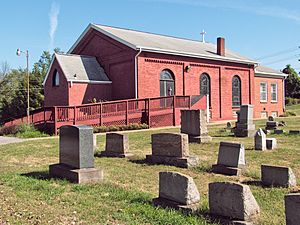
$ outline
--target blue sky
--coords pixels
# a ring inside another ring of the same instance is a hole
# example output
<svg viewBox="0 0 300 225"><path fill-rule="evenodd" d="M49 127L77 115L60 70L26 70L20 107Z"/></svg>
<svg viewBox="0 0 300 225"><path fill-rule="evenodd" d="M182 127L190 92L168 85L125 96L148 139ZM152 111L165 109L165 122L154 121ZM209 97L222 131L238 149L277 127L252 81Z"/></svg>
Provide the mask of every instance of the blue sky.
<svg viewBox="0 0 300 225"><path fill-rule="evenodd" d="M17 57L15 53L17 48L28 49L30 54L30 64L37 61L43 50L51 50L55 47L59 47L66 52L80 35L89 23L95 23L120 27L199 40L201 39L200 33L203 29L207 32L205 40L214 43L219 35L226 38L226 47L252 59L257 59L264 64L275 69L282 69L287 64L291 64L300 72L300 27L300 5L298 1L294 0L261 1L257 0L123 0L87 0L83 1L69 0L45 0L41 1L33 0L7 0L1 2L0 31L1 36L0 49L0 62L7 61L12 68L25 67L25 57Z"/></svg>

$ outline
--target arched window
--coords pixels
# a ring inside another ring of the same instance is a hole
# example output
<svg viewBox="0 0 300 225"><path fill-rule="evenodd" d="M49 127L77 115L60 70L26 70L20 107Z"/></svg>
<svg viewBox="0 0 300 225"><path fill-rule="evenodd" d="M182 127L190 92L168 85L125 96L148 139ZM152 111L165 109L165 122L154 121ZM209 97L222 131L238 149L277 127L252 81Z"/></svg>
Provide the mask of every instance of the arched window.
<svg viewBox="0 0 300 225"><path fill-rule="evenodd" d="M171 96L175 95L175 91L174 78L173 74L170 70L166 70L166 69L162 71L161 70L160 77L160 96Z"/></svg>
<svg viewBox="0 0 300 225"><path fill-rule="evenodd" d="M201 73L200 80L200 95L209 95L209 106L211 106L211 98L210 89L211 91L210 84L210 78L208 74L207 73L203 73L202 75Z"/></svg>
<svg viewBox="0 0 300 225"><path fill-rule="evenodd" d="M236 75L232 78L232 106L240 106L241 104L241 82L240 78Z"/></svg>
<svg viewBox="0 0 300 225"><path fill-rule="evenodd" d="M203 73L200 77L200 93L201 95L205 95L210 94L210 79L208 75L209 74Z"/></svg>
<svg viewBox="0 0 300 225"><path fill-rule="evenodd" d="M59 83L60 79L59 74L57 70L55 70L53 76L52 85L55 86L59 86Z"/></svg>

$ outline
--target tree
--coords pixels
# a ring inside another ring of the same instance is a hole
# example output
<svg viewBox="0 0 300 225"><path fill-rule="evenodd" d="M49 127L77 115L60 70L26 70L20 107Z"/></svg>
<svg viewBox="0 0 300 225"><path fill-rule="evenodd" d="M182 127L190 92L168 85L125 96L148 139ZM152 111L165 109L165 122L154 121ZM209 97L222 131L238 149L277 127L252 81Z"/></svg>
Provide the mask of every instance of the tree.
<svg viewBox="0 0 300 225"><path fill-rule="evenodd" d="M289 64L283 69L283 73L288 74L288 76L285 81L285 96L287 97L296 98L300 98L300 78L295 70Z"/></svg>
<svg viewBox="0 0 300 225"><path fill-rule="evenodd" d="M0 80L3 79L4 76L10 72L10 67L7 61L3 61L2 63L1 61L0 76Z"/></svg>
<svg viewBox="0 0 300 225"><path fill-rule="evenodd" d="M16 70L16 69L9 70L8 64L6 63L2 70L0 71L5 71L5 73L3 72L3 77L0 81L0 120L4 120L13 118L19 115L26 114L27 102L27 75L26 70L20 69ZM38 62L34 63L33 68L29 75L30 77L30 100L29 98L30 106L30 110L33 110L42 107L44 99L43 86L42 84L46 75L52 59L51 54L47 51L43 51ZM60 53L61 51L58 47L53 51Z"/></svg>

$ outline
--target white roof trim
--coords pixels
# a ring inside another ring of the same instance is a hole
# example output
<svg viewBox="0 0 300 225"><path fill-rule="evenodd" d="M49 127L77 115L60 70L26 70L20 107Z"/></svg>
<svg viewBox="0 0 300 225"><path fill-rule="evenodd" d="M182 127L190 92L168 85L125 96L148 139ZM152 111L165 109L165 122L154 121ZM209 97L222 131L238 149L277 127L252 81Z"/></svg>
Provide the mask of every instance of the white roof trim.
<svg viewBox="0 0 300 225"><path fill-rule="evenodd" d="M255 71L255 76L260 77L278 77L276 78L281 77L285 77L285 79L288 75L287 74L279 73L263 72Z"/></svg>
<svg viewBox="0 0 300 225"><path fill-rule="evenodd" d="M92 28L98 31L115 40L116 40L121 43L131 48L136 50L137 48L136 46L108 32L100 28L94 24L92 23L91 22L88 26L76 41L72 46L68 52L70 54L75 48L83 38L90 29Z"/></svg>
<svg viewBox="0 0 300 225"><path fill-rule="evenodd" d="M285 78L289 75L280 74L278 73L274 73L260 72L255 72L255 77L263 77L276 78L283 79L281 78Z"/></svg>
<svg viewBox="0 0 300 225"><path fill-rule="evenodd" d="M201 54L196 54L185 52L173 51L164 49L148 48L150 47L137 46L138 49L142 49L144 51L160 53L175 55L185 56L190 57L214 60L223 61L236 62L250 64L257 64L257 62L249 60L236 59L227 57L221 56L216 55L215 57L213 56L209 56Z"/></svg>
<svg viewBox="0 0 300 225"><path fill-rule="evenodd" d="M162 53L176 55L192 57L197 58L202 58L206 59L223 61L250 64L257 64L257 62L255 61L249 60L237 59L221 56L216 55L215 57L213 56L209 56L201 54L195 54L186 52L172 51L167 49L153 48L146 47L142 46L136 46L112 34L100 28L96 25L92 23L90 23L84 31L72 46L68 52L68 54L71 54L72 52L87 33L90 29L94 29L115 40L135 50L139 50L143 49L143 51Z"/></svg>
<svg viewBox="0 0 300 225"><path fill-rule="evenodd" d="M51 69L54 62L54 60L56 56L54 53L54 57L53 55L49 68L48 66L48 70L44 80L42 84L44 86L45 86L46 80L47 80Z"/></svg>
<svg viewBox="0 0 300 225"><path fill-rule="evenodd" d="M112 84L112 81L102 81L88 80L69 80L71 79L67 80L68 82L79 83L83 83L98 84Z"/></svg>

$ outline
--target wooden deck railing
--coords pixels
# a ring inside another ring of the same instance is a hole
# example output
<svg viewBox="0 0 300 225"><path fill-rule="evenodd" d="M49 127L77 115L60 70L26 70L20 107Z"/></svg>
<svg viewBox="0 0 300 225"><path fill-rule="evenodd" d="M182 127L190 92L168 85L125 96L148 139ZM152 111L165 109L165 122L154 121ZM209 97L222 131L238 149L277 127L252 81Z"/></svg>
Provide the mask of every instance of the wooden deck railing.
<svg viewBox="0 0 300 225"><path fill-rule="evenodd" d="M131 123L145 123L149 125L149 127L170 126L175 125L176 121L175 117L176 111L175 109L182 108L191 108L191 96L169 96L167 97L163 97L140 99L135 99L105 102L75 106L64 106L46 107L30 112L30 122L42 130L56 134L59 128L64 125L91 125L95 126L98 125L102 126L117 125L127 125ZM9 126L27 122L27 118L26 115L22 115L4 122L3 126Z"/></svg>

